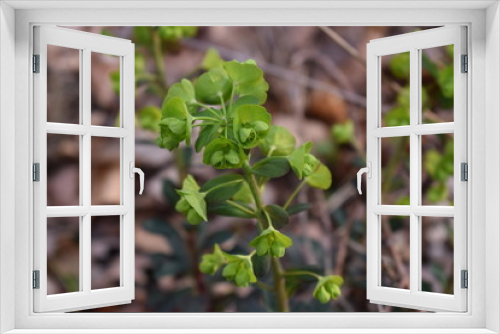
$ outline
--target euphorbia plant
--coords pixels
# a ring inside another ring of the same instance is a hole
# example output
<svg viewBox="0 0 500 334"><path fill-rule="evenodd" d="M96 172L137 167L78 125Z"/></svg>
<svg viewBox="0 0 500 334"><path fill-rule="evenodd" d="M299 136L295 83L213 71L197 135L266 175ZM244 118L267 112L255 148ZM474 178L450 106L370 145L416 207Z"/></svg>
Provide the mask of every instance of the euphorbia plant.
<svg viewBox="0 0 500 334"><path fill-rule="evenodd" d="M297 147L295 138L286 128L273 125L271 115L263 105L267 97L268 83L264 80L263 72L252 59L242 62L221 60L214 63L210 69L191 82L185 79L171 86L163 103L158 145L171 150L178 148L181 143L191 145L192 129L198 127L199 131L194 147L197 152L203 151L203 163L218 169L227 169L235 172L216 177L200 187L192 176L187 177L178 193L180 198L176 205L176 210L186 215L188 223L196 225L209 221L210 214L256 219L257 236L248 243L248 254L231 254L224 252L217 243L212 253L203 255L199 268L203 273L213 275L222 269L222 276L240 287L259 282L254 267L267 261L271 266L277 303L279 311L289 311L288 295L285 285L287 277L309 275L318 280L312 296L324 303L339 296L343 278L333 275L321 276L314 272L299 270L285 270L280 261L294 241L279 230L288 224L289 217L307 208L303 205L291 205L299 191L304 185L327 190L331 184L331 174L328 168L310 153L313 145L309 142ZM264 203L262 196L266 184L270 179L285 176L291 169L300 182L283 205Z"/></svg>

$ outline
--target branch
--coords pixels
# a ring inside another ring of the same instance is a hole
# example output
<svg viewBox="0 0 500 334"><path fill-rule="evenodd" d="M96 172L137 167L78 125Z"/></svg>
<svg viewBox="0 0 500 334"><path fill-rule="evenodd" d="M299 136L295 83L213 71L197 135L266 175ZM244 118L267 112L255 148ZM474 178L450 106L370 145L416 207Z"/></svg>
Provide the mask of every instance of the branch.
<svg viewBox="0 0 500 334"><path fill-rule="evenodd" d="M366 67L366 61L361 55L356 48L355 48L351 45L347 41L331 28L323 26L317 27L324 32L327 35L338 45L353 57L361 64L365 67Z"/></svg>

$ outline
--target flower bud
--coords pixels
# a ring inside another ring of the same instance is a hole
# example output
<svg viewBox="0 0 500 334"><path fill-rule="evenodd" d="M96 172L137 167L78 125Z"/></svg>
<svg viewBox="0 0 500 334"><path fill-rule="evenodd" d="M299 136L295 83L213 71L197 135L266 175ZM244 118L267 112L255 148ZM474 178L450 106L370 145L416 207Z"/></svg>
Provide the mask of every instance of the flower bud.
<svg viewBox="0 0 500 334"><path fill-rule="evenodd" d="M189 146L192 126L192 117L187 110L185 103L182 99L175 97L170 100L162 106L162 118L159 124L160 126L160 136L159 145L170 150L177 148L182 141L186 140L186 141Z"/></svg>
<svg viewBox="0 0 500 334"><path fill-rule="evenodd" d="M201 272L207 274L214 275L221 266L227 262L224 252L220 248L218 244L215 244L214 248L214 252L210 254L206 254L202 256L202 260L199 266Z"/></svg>
<svg viewBox="0 0 500 334"><path fill-rule="evenodd" d="M326 303L332 299L337 299L341 294L340 286L344 283L342 277L334 275L326 276L320 278L314 290L313 295L318 300L322 303Z"/></svg>
<svg viewBox="0 0 500 334"><path fill-rule="evenodd" d="M272 227L270 227L265 230L258 236L251 241L250 245L256 248L257 255L262 256L268 254L275 257L283 257L285 253L285 249L292 245L292 241L290 238L276 230Z"/></svg>
<svg viewBox="0 0 500 334"><path fill-rule="evenodd" d="M241 149L236 143L229 139L225 138L219 138L214 140L208 144L204 151L203 160L204 163L212 166L218 169L223 169L240 168L244 161L244 154Z"/></svg>
<svg viewBox="0 0 500 334"><path fill-rule="evenodd" d="M234 281L238 287L246 287L249 283L253 283L257 281L256 277L254 273L251 258L250 256L232 255L226 254L226 257L229 263L224 267L222 274L228 281Z"/></svg>
<svg viewBox="0 0 500 334"><path fill-rule="evenodd" d="M203 221L207 221L206 211L207 211L206 207L205 194L200 192L199 191L199 186L191 175L188 175L186 179L184 180L182 189L177 191L181 198L179 200L176 204L175 208L178 212L182 213L187 216L188 222L192 225L198 225Z"/></svg>

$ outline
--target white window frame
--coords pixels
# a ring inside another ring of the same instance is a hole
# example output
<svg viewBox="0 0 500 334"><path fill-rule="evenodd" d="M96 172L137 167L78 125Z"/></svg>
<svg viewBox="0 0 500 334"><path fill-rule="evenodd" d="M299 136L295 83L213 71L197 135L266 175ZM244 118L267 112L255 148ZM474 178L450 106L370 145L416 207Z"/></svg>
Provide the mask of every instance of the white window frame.
<svg viewBox="0 0 500 334"><path fill-rule="evenodd" d="M210 1L201 3L183 2L128 1L117 4L112 1L53 2L49 1L5 1L0 4L0 70L0 183L0 332L33 333L75 333L84 328L86 333L200 333L204 332L219 333L250 332L285 333L452 333L500 333L500 285L500 227L500 176L498 172L500 161L499 109L500 105L500 13L497 1L424 2L410 1L337 1L333 2L311 1L222 2ZM372 25L436 25L459 24L469 26L469 105L468 126L469 178L468 229L469 307L467 313L395 314L347 313L318 314L34 314L31 285L32 205L31 159L32 153L32 103L26 97L32 95L31 64L32 27L37 24L78 25Z"/></svg>

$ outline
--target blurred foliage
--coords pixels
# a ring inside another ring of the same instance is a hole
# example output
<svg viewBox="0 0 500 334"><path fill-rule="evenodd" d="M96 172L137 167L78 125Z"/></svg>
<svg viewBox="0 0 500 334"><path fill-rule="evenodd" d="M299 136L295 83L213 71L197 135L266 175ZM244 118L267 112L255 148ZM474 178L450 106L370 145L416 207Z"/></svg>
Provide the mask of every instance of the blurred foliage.
<svg viewBox="0 0 500 334"><path fill-rule="evenodd" d="M436 122L437 117L428 118L428 114L433 114L432 110L446 110L453 107L454 86L453 61L453 44L444 48L445 52L434 59L430 58L426 50L421 51L423 72L421 91L422 99L421 103L422 113L422 123ZM428 178L430 185L423 194L428 203L438 203L446 200L449 194L447 182L454 174L453 157L454 145L453 138L445 135L439 135L439 147L433 148L424 152L422 158L424 162L423 168ZM384 115L385 126L401 126L410 124L409 113L410 107L409 70L410 52L393 55L388 66L390 74L396 80L401 80L407 85L397 90L395 105ZM405 196L397 199L399 205L409 205L409 199ZM401 145L393 149L397 152L407 151ZM386 189L389 193L395 189ZM407 156L401 159L407 161ZM424 177L423 182L427 181Z"/></svg>

